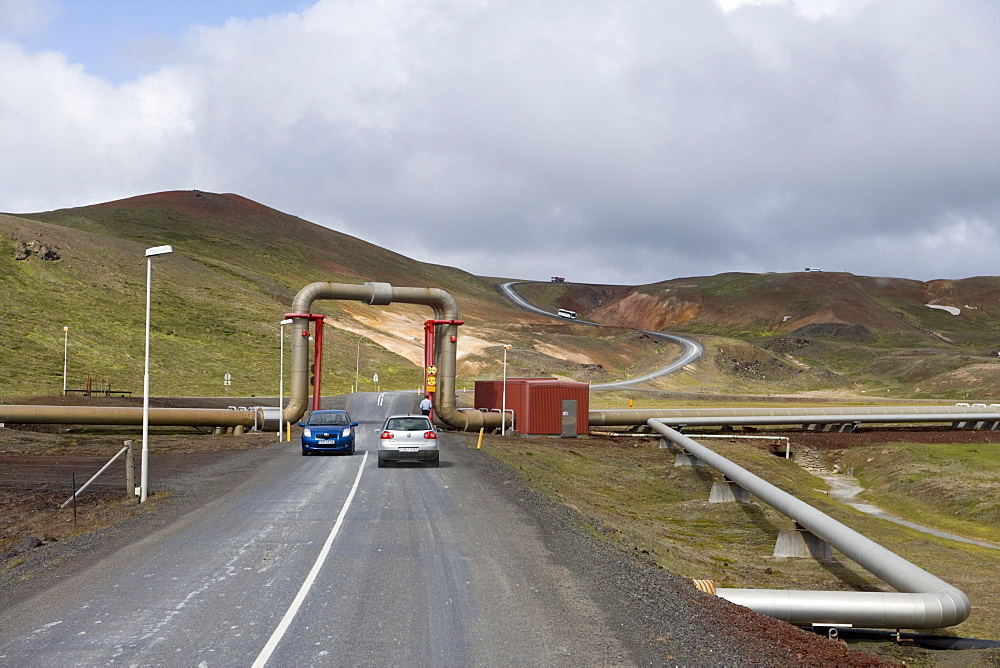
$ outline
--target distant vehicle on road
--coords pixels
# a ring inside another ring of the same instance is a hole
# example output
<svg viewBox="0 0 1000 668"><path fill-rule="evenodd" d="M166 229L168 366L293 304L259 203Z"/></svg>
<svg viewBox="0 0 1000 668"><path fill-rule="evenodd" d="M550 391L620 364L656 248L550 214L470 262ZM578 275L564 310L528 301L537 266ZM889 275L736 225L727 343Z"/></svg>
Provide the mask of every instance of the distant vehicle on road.
<svg viewBox="0 0 1000 668"><path fill-rule="evenodd" d="M821 268L815 267L806 267L804 270L807 272L821 272L822 270Z"/></svg>
<svg viewBox="0 0 1000 668"><path fill-rule="evenodd" d="M554 283L564 283L566 278L562 277L554 276L552 277L551 277L550 281Z"/></svg>
<svg viewBox="0 0 1000 668"><path fill-rule="evenodd" d="M565 309L557 309L557 315L560 317L570 319L576 319L578 316L577 312L571 310Z"/></svg>
<svg viewBox="0 0 1000 668"><path fill-rule="evenodd" d="M391 461L419 461L426 462L435 467L440 465L440 452L437 432L428 416L397 415L388 417L383 427L379 432L378 451L378 468L384 468Z"/></svg>
<svg viewBox="0 0 1000 668"><path fill-rule="evenodd" d="M358 426L358 422L353 422L347 412L342 410L320 410L311 412L306 421L298 423L303 429L301 440L302 455L333 453L355 454L355 436L354 427Z"/></svg>

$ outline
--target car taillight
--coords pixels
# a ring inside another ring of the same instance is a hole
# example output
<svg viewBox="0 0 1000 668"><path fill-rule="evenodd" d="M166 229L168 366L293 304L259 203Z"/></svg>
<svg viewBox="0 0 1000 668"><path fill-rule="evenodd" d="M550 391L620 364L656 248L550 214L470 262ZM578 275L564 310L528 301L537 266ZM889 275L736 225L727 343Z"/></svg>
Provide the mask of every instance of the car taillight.
<svg viewBox="0 0 1000 668"><path fill-rule="evenodd" d="M423 434L424 439L437 439L437 434L433 431L428 431Z"/></svg>
<svg viewBox="0 0 1000 668"><path fill-rule="evenodd" d="M383 431L380 436L381 439L390 439L394 438L394 434L392 432L388 431Z"/></svg>

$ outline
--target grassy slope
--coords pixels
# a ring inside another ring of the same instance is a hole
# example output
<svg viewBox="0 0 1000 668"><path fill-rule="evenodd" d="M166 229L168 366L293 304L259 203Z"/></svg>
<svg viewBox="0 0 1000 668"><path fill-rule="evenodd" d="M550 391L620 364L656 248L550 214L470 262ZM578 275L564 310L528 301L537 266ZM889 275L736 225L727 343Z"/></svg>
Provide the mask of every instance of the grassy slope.
<svg viewBox="0 0 1000 668"><path fill-rule="evenodd" d="M89 373L98 387L107 379L115 389L141 390L145 279L144 247L168 243L174 246L174 255L154 259L152 336L153 394L223 394L222 373L234 375L233 395L277 394L277 323L288 310L295 292L307 283L321 280L339 282L387 281L399 285L436 285L454 291L457 299L501 310L506 307L490 283L455 269L425 265L353 238L274 211L238 197L191 192L136 198L116 203L21 217L0 216L0 232L8 241L39 239L57 248L62 260L46 263L35 257L16 262L9 251L0 255L0 306L8 315L0 325L0 382L8 393L56 393L62 390L63 326L70 326L69 387L82 387ZM377 369L386 386L416 387L421 373L412 363L378 346L365 346L367 367ZM354 365L331 363L324 381L330 391L345 392L354 380ZM340 351L355 351L357 336L328 329L327 350ZM318 306L334 317L344 317L335 302Z"/></svg>
<svg viewBox="0 0 1000 668"><path fill-rule="evenodd" d="M69 326L68 387L81 389L90 375L96 389L109 382L113 389L141 393L145 286L145 247L171 243L175 254L153 259L151 389L153 395L223 395L222 374L232 373L231 396L275 396L278 388L278 322L289 309L296 291L314 281L357 283L371 281L446 289L456 300L465 325L459 349L469 356L458 368L466 384L475 377L499 377L502 342L516 345L510 359L513 373L554 374L602 381L622 377L629 365L653 366L667 353L630 341L630 331L598 332L532 316L510 305L497 291L498 279L481 278L457 269L422 263L234 195L186 191L148 195L100 205L19 216L0 215L0 236L9 250L0 254L0 307L8 316L0 320L0 390L7 395L58 394L62 388L64 326ZM379 374L381 388L417 388L421 375L414 352L422 343L422 321L432 315L426 308L406 305L374 307L354 302L320 302L313 309L327 316L324 392L349 392L354 380L359 332L380 342L361 345L361 378ZM40 240L56 248L62 259L47 263L34 256L20 262L13 259L14 242Z"/></svg>
<svg viewBox="0 0 1000 668"><path fill-rule="evenodd" d="M10 241L39 239L58 248L62 261L14 261L9 253L0 254L0 306L8 315L0 326L0 384L6 393L58 393L62 383L62 326L70 326L70 387L82 387L87 376L118 389L137 391L141 386L145 247L170 243L176 254L154 260L153 394L222 394L222 373L234 374L233 395L274 395L277 382L277 324L299 288L312 281L365 282L440 287L454 294L466 323L467 355L460 368L466 379L497 376L500 344L513 342L512 373L523 375L553 374L597 382L617 380L653 369L676 352L669 346L640 340L629 329L602 330L530 316L506 303L496 292L497 279L477 277L459 270L422 263L236 196L187 191L142 196L111 203L19 217L0 216L0 232ZM1000 320L1000 280L988 277L924 283L897 279L876 279L837 273L733 274L681 279L641 287L530 283L518 288L531 301L550 308L566 307L603 322L699 335L707 347L706 358L683 373L654 383L659 389L737 393L780 393L833 390L904 396L986 400L1000 388L1000 341L993 335ZM331 302L320 305L332 321L361 334L377 328L397 339L398 346L364 346L366 378L375 370L389 387L417 387L420 374L412 353L423 316L419 309L391 306L397 323L381 322L380 308ZM324 383L330 392L347 391L353 382L357 334L333 329L329 334L330 363ZM960 306L960 317L924 306L927 302Z"/></svg>

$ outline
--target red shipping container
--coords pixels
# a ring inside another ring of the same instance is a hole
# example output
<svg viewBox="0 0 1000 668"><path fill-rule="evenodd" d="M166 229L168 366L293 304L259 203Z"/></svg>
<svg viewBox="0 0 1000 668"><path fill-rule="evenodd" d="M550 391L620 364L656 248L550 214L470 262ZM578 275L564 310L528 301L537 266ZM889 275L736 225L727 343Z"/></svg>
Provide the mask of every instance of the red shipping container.
<svg viewBox="0 0 1000 668"><path fill-rule="evenodd" d="M589 430L589 384L548 378L508 378L506 382L506 409L514 411L514 429L523 434L568 435L588 434ZM476 409L500 410L504 404L502 380L476 381L474 405ZM565 431L563 425L564 413L570 418L574 409L576 413L575 430L571 424Z"/></svg>

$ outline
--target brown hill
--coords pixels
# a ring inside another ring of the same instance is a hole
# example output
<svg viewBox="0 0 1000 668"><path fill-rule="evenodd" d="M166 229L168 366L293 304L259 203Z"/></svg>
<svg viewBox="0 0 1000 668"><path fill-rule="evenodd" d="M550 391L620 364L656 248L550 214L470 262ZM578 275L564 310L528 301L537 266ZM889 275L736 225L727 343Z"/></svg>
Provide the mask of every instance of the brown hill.
<svg viewBox="0 0 1000 668"><path fill-rule="evenodd" d="M609 300L605 289L590 299L592 307L582 311L596 320L644 328L753 334L768 336L793 333L804 330L817 334L825 332L834 337L868 337L880 334L895 334L947 341L991 336L1000 314L1000 278L988 277L924 282L905 279L865 277L844 273L804 272L787 274L726 274L710 277L678 279L622 291ZM578 296L570 301L577 305L586 300ZM932 307L949 307L950 311Z"/></svg>

